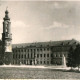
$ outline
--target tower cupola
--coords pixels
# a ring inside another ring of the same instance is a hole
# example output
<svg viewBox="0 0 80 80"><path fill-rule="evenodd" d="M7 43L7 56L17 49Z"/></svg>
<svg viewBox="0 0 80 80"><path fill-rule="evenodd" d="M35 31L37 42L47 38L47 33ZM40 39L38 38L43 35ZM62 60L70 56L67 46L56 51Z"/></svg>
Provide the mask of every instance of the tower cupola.
<svg viewBox="0 0 80 80"><path fill-rule="evenodd" d="M6 20L10 20L10 19L8 15L8 14L9 13L7 9L5 12L5 17L2 19Z"/></svg>

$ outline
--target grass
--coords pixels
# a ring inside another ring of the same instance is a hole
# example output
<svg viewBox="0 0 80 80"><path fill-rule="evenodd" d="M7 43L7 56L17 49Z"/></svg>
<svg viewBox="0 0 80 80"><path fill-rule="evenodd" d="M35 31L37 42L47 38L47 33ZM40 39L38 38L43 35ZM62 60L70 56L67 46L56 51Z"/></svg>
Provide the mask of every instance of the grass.
<svg viewBox="0 0 80 80"><path fill-rule="evenodd" d="M11 67L13 68L9 67L0 67L0 79L80 79L80 73L78 72L69 71L65 70L53 69L46 69L32 68L21 68Z"/></svg>

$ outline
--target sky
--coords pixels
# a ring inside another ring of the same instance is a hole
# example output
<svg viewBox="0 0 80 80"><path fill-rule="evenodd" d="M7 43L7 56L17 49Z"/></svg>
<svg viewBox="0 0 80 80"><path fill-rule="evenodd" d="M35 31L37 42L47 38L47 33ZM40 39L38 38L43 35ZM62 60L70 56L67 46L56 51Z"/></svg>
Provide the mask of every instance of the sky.
<svg viewBox="0 0 80 80"><path fill-rule="evenodd" d="M80 41L80 1L48 1L44 0L46 1L0 1L0 40L2 37L3 26L2 22L3 24L3 19L5 15L5 11L7 6L8 6L9 15L11 23L12 40L12 42L13 44L18 43L27 43L38 42L53 41L68 40L75 39L79 41Z"/></svg>

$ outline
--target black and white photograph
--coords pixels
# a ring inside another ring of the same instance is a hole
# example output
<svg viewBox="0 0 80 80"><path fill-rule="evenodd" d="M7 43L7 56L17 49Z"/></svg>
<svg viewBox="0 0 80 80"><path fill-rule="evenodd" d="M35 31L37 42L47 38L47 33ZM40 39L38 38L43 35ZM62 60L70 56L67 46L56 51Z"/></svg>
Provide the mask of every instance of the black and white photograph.
<svg viewBox="0 0 80 80"><path fill-rule="evenodd" d="M4 0L0 0L0 79L80 79L80 1L67 1L45 0Z"/></svg>

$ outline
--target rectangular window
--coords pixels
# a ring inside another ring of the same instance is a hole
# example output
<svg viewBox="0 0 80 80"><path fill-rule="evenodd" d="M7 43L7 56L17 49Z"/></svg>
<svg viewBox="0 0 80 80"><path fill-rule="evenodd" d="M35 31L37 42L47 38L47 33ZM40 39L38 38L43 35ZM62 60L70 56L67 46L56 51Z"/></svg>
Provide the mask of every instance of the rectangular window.
<svg viewBox="0 0 80 80"><path fill-rule="evenodd" d="M14 58L14 53L13 55L13 60Z"/></svg>
<svg viewBox="0 0 80 80"><path fill-rule="evenodd" d="M47 61L47 64L49 64L49 61Z"/></svg>
<svg viewBox="0 0 80 80"><path fill-rule="evenodd" d="M19 60L20 58L20 53L19 55Z"/></svg>
<svg viewBox="0 0 80 80"><path fill-rule="evenodd" d="M47 57L49 57L49 54L47 54Z"/></svg>
<svg viewBox="0 0 80 80"><path fill-rule="evenodd" d="M25 57L26 59L26 55L25 53Z"/></svg>
<svg viewBox="0 0 80 80"><path fill-rule="evenodd" d="M25 51L26 53L26 48Z"/></svg>
<svg viewBox="0 0 80 80"><path fill-rule="evenodd" d="M40 64L42 64L42 61L40 61Z"/></svg>
<svg viewBox="0 0 80 80"><path fill-rule="evenodd" d="M29 53L29 48L28 51Z"/></svg>
<svg viewBox="0 0 80 80"><path fill-rule="evenodd" d="M34 53L36 51L34 48Z"/></svg>
<svg viewBox="0 0 80 80"><path fill-rule="evenodd" d="M37 61L37 64L39 64L39 61Z"/></svg>
<svg viewBox="0 0 80 80"><path fill-rule="evenodd" d="M23 52L23 49L20 51Z"/></svg>
<svg viewBox="0 0 80 80"><path fill-rule="evenodd" d="M53 57L53 54L51 54L51 57Z"/></svg>
<svg viewBox="0 0 80 80"><path fill-rule="evenodd" d="M31 54L31 59L32 57L32 52Z"/></svg>
<svg viewBox="0 0 80 80"><path fill-rule="evenodd" d="M44 54L44 58L46 55L47 54Z"/></svg>
<svg viewBox="0 0 80 80"><path fill-rule="evenodd" d="M39 49L36 50L39 51Z"/></svg>
<svg viewBox="0 0 80 80"><path fill-rule="evenodd" d="M32 48L31 51L32 53Z"/></svg>
<svg viewBox="0 0 80 80"><path fill-rule="evenodd" d="M40 57L42 57L42 54L40 54Z"/></svg>
<svg viewBox="0 0 80 80"><path fill-rule="evenodd" d="M39 57L39 54L37 54L37 57Z"/></svg>
<svg viewBox="0 0 80 80"><path fill-rule="evenodd" d="M42 51L42 49L39 50Z"/></svg>
<svg viewBox="0 0 80 80"><path fill-rule="evenodd" d="M29 52L28 54L28 59L29 57Z"/></svg>

